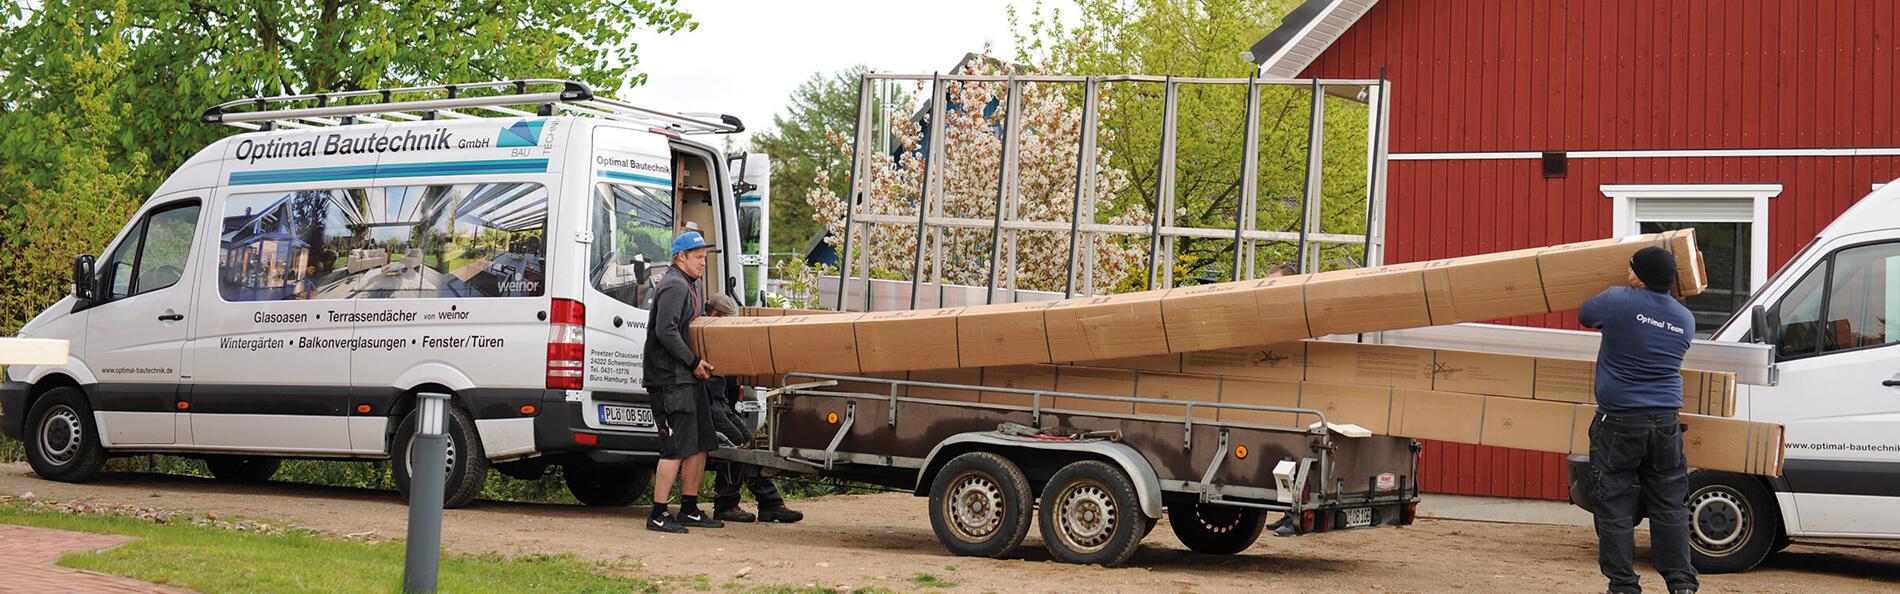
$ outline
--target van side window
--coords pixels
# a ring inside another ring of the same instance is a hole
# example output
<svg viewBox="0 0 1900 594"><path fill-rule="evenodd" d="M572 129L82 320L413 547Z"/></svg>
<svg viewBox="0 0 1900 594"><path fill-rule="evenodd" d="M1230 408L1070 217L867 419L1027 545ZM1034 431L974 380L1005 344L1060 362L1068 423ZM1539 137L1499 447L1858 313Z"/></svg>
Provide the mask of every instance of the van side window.
<svg viewBox="0 0 1900 594"><path fill-rule="evenodd" d="M643 308L648 306L653 284L670 265L669 251L673 236L674 202L670 189L631 184L597 183L593 204L593 242L590 256L589 277L594 288L624 303Z"/></svg>
<svg viewBox="0 0 1900 594"><path fill-rule="evenodd" d="M1823 334L1822 352L1888 344L1900 338L1900 330L1891 325L1900 325L1900 287L1895 286L1900 280L1900 244L1880 244L1847 249L1834 256Z"/></svg>
<svg viewBox="0 0 1900 594"><path fill-rule="evenodd" d="M539 183L485 183L477 184L329 189L234 195L226 199L219 259L219 295L227 301L468 297L530 297L543 295L549 194Z"/></svg>
<svg viewBox="0 0 1900 594"><path fill-rule="evenodd" d="M1777 359L1786 359L1803 357L1815 354L1823 304L1823 288L1829 263L1825 261L1803 277L1772 311L1777 320L1779 341L1777 345Z"/></svg>
<svg viewBox="0 0 1900 594"><path fill-rule="evenodd" d="M1774 310L1780 329L1777 358L1796 358L1829 352L1890 344L1900 340L1900 242L1856 247L1838 252L1802 278Z"/></svg>
<svg viewBox="0 0 1900 594"><path fill-rule="evenodd" d="M200 210L199 204L194 200L160 207L138 221L97 273L105 279L105 301L161 290L176 284L183 275Z"/></svg>

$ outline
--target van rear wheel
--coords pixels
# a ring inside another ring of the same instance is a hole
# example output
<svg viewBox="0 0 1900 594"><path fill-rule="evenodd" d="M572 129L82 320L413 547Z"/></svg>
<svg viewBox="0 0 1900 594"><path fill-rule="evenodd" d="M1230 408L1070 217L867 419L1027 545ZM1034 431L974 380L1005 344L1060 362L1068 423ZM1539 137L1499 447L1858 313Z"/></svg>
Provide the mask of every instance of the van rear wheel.
<svg viewBox="0 0 1900 594"><path fill-rule="evenodd" d="M457 508L466 506L479 496L485 485L489 469L489 462L483 451L472 421L458 406L446 406L449 419L447 431L444 508ZM411 470L418 413L411 411L397 427L391 459L392 480L406 500L411 494Z"/></svg>
<svg viewBox="0 0 1900 594"><path fill-rule="evenodd" d="M281 466L281 461L275 458L244 456L211 456L204 459L208 471L219 480L234 482L259 482L268 481Z"/></svg>
<svg viewBox="0 0 1900 594"><path fill-rule="evenodd" d="M32 406L27 417L29 430L25 446L27 460L36 474L48 480L75 483L93 480L100 473L107 458L106 452L100 444L93 412L83 392L74 387L59 387L49 391Z"/></svg>
<svg viewBox="0 0 1900 594"><path fill-rule="evenodd" d="M589 506L625 506L630 504L646 491L654 474L654 467L611 467L586 464L567 464L562 469L563 478L571 494L580 502Z"/></svg>

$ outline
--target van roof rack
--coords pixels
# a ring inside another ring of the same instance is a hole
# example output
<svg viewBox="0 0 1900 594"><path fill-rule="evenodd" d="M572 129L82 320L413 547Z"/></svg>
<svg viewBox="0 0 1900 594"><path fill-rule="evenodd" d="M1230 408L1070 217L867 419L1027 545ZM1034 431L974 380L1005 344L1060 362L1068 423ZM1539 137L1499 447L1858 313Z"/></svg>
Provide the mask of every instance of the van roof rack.
<svg viewBox="0 0 1900 594"><path fill-rule="evenodd" d="M283 128L312 128L370 123L492 117L549 117L561 112L639 124L682 134L731 133L744 131L743 123L734 116L669 113L597 96L587 83L557 79L522 79L471 83L275 96L235 100L212 106L201 115L201 123L220 123L250 130L270 130ZM502 92L464 96L469 90L498 90ZM533 106L534 112L518 108Z"/></svg>

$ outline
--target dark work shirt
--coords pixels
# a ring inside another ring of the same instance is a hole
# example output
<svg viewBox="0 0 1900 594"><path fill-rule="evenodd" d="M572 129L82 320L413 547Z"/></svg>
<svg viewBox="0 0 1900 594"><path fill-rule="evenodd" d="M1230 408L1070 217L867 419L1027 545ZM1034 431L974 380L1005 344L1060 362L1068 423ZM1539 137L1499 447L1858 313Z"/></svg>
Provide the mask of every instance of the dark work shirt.
<svg viewBox="0 0 1900 594"><path fill-rule="evenodd" d="M1682 405L1682 383L1680 368L1695 329L1693 316L1684 306L1666 293L1630 287L1613 287L1587 300L1579 312L1579 321L1583 326L1601 329L1602 334L1595 374L1595 394L1599 411L1612 416L1635 416L1678 412Z"/></svg>
<svg viewBox="0 0 1900 594"><path fill-rule="evenodd" d="M647 335L643 352L643 387L651 388L700 382L692 373L701 360L689 347L689 325L700 314L702 301L690 276L675 269L664 274L658 282L647 328Z"/></svg>

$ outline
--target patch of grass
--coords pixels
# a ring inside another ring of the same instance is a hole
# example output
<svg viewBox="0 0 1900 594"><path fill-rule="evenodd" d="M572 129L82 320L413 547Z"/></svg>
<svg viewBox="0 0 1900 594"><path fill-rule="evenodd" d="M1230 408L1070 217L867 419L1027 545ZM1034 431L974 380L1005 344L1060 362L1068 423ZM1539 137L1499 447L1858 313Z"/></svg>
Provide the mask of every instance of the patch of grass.
<svg viewBox="0 0 1900 594"><path fill-rule="evenodd" d="M293 531L274 534L254 534L189 524L157 524L132 518L68 514L13 502L0 505L0 523L138 537L137 541L106 551L67 554L59 565L187 588L207 593L274 591L391 592L399 590L403 581L404 544L393 542L370 544ZM607 575L614 565L581 560L569 555L536 555L510 558L497 555L447 555L439 568L439 590L449 592L658 592L658 587L648 580Z"/></svg>
<svg viewBox="0 0 1900 594"><path fill-rule="evenodd" d="M915 574L913 581L919 585L924 587L939 588L948 588L958 586L953 582L949 582L930 574L921 572Z"/></svg>

